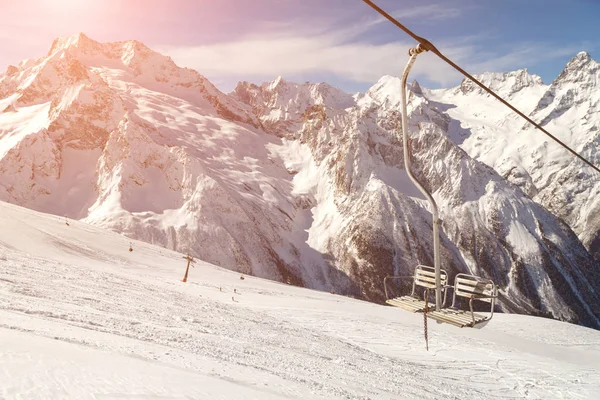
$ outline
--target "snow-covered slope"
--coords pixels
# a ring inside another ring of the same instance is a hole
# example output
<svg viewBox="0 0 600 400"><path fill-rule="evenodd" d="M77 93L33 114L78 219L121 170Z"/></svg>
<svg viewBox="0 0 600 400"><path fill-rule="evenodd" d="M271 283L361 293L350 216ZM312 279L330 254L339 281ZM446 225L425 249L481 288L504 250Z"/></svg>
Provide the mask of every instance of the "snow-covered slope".
<svg viewBox="0 0 600 400"><path fill-rule="evenodd" d="M203 260L257 276L377 301L383 298L382 278L389 274L409 275L417 263L431 263L431 216L426 204L405 175L399 142L398 78L385 77L365 94L351 96L326 84L297 84L280 79L259 86L243 82L229 95L222 93L195 71L177 67L171 60L135 41L101 44L82 35L56 40L47 56L9 68L0 79L0 199L45 212L77 219L172 249L195 254ZM470 272L492 278L501 286L501 310L543 315L596 327L600 326L600 269L572 231L559 219L531 200L535 193L521 190L459 148L454 140L465 133L440 102L428 99L431 93L415 84L412 88L410 118L415 139L412 143L419 173L435 193L443 211L443 266L449 273ZM526 93L528 99L545 90L539 79L520 71L508 75L488 74L484 79L499 90L511 94ZM461 92L480 96L466 84Z"/></svg>
<svg viewBox="0 0 600 400"><path fill-rule="evenodd" d="M483 329L460 328L429 322L429 352L424 347L422 316L389 307L246 276L199 261L191 271L187 283L180 282L186 265L183 255L141 242L133 242L133 252L128 251L130 239L75 220L66 225L63 219L0 202L0 356L0 397L7 399L38 398L122 399L127 398L263 399L374 399L495 398L598 398L600 385L596 378L600 363L600 331L547 319L498 313Z"/></svg>

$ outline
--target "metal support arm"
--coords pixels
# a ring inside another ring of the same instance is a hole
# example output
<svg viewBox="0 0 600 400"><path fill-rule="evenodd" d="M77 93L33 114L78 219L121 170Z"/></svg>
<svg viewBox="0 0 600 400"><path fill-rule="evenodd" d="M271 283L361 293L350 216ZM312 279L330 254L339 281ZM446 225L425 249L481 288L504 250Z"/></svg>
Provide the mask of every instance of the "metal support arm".
<svg viewBox="0 0 600 400"><path fill-rule="evenodd" d="M415 48L410 48L409 53L410 57L402 76L401 98L402 116L402 136L404 155L404 162L406 171L410 179L421 192L428 200L432 207L433 225L433 245L434 251L435 287L436 311L440 310L442 306L440 266L439 220L439 214L437 205L432 196L417 179L410 170L411 158L408 142L409 131L407 113L407 99L406 86L409 73L415 61L418 54L427 50L420 44Z"/></svg>

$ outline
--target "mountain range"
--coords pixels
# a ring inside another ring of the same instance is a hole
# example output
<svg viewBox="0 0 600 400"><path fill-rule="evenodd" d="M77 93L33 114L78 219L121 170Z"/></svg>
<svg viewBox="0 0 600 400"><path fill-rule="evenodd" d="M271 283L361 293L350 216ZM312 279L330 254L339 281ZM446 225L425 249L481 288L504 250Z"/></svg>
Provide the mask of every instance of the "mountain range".
<svg viewBox="0 0 600 400"><path fill-rule="evenodd" d="M194 70L183 68L138 41L99 43L82 34L55 40L46 56L8 67L0 77L0 200L64 217L117 231L127 236L191 254L209 262L247 274L379 302L384 298L382 280L385 275L410 275L416 264L433 264L431 215L429 206L409 180L403 166L400 120L400 78L385 76L364 93L350 95L325 83L295 83L279 78L261 85L243 82L227 95ZM442 267L450 273L467 272L490 278L500 286L500 310L546 316L600 329L600 177L470 82L466 81L456 88L429 90L414 82L409 89L409 124L415 173L439 202L442 222ZM599 64L586 53L578 53L550 86L525 70L482 74L477 77L593 162L600 166Z"/></svg>

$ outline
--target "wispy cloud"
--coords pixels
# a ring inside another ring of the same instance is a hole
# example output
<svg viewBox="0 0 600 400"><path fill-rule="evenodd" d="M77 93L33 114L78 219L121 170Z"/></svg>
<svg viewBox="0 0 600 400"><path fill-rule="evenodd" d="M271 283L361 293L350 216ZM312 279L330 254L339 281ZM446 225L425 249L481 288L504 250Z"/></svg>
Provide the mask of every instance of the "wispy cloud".
<svg viewBox="0 0 600 400"><path fill-rule="evenodd" d="M490 71L499 72L521 68L530 65L534 65L552 60L569 56L573 56L582 49L582 45L573 45L557 46L550 43L541 43L525 42L512 47L508 47L492 52L474 52L471 56L464 60L465 66L471 71L479 72Z"/></svg>
<svg viewBox="0 0 600 400"><path fill-rule="evenodd" d="M361 40L361 36L367 29L360 25L352 29L342 28L314 33L303 31L285 30L244 37L238 40L199 46L157 46L158 50L171 56L178 64L194 68L206 75L226 77L244 77L250 80L271 79L279 75L286 76L303 75L318 73L337 76L345 80L367 83L376 81L384 75L400 75L407 60L408 49L415 44L410 40L385 43L369 43ZM448 84L456 81L457 75L436 57L425 55L415 68L416 75L441 84ZM446 46L446 51L456 57L465 58L472 50L467 46Z"/></svg>
<svg viewBox="0 0 600 400"><path fill-rule="evenodd" d="M402 8L389 13L393 17L401 22L408 19L417 20L421 22L441 21L456 18L461 15L461 10L457 8L453 8L438 4L430 4L430 5ZM368 30L383 23L388 23L387 19L381 16L372 17L363 21L359 27L363 30Z"/></svg>
<svg viewBox="0 0 600 400"><path fill-rule="evenodd" d="M416 43L360 2L341 0L270 0L242 1L178 0L179 7L174 7L161 0L128 0L126 5L121 0L106 0L93 2L73 0L54 2L35 0L22 0L3 4L0 14L0 70L24 58L44 56L56 36L67 36L82 31L99 41L138 39L160 52L168 54L180 65L194 68L214 81L226 82L222 88L230 88L239 80L261 81L270 80L279 75L292 79L325 80L338 83L349 90L364 88L384 75L400 75L407 59L407 49ZM595 48L587 42L574 46L566 42L569 38L557 39L556 43L544 42L548 36L534 26L526 33L537 42L519 42L515 35L504 35L488 25L475 22L492 9L480 2L465 0L451 2L440 0L382 0L392 15L435 43L439 49L470 72L503 71L526 67L538 71L547 78L557 71L568 55ZM431 86L447 86L459 83L462 77L433 55L426 53L419 57L411 75ZM514 23L525 20L514 14ZM458 32L469 32L470 36L459 36Z"/></svg>
<svg viewBox="0 0 600 400"><path fill-rule="evenodd" d="M429 4L431 5L420 6L397 10L389 14L398 19L409 18L418 18L422 20L445 20L459 17L461 14L461 9L450 7L448 5L440 4Z"/></svg>
<svg viewBox="0 0 600 400"><path fill-rule="evenodd" d="M328 36L288 37L251 38L238 41L205 46L189 47L164 47L160 49L171 56L179 64L192 67L207 75L245 76L249 79L270 79L279 75L288 76L311 73L319 73L336 75L344 79L359 82L374 82L385 74L400 74L407 59L406 55L411 45L407 42L399 42L383 44L353 43L340 43ZM443 63L431 58L426 62L420 63L415 71L433 81L447 83L455 78Z"/></svg>
<svg viewBox="0 0 600 400"><path fill-rule="evenodd" d="M310 24L297 21L293 24L275 25L271 30L229 41L197 46L159 46L158 50L168 54L179 64L194 68L213 79L261 81L270 80L279 75L292 79L297 76L333 76L345 81L360 83L373 83L385 75L400 75L408 58L407 51L415 43L409 38L395 42L374 43L363 39L384 20L374 17L352 24L319 22ZM511 70L576 53L578 48L569 46L557 48L550 44L526 43L491 51L482 40L489 38L486 33L465 37L456 37L436 44L446 55L473 73ZM459 82L463 77L432 54L425 53L419 59L411 76L442 86L448 86ZM399 18L419 18L431 21L461 17L461 10L436 4L397 10L392 14Z"/></svg>
<svg viewBox="0 0 600 400"><path fill-rule="evenodd" d="M242 37L236 40L197 46L158 46L158 50L168 54L179 64L192 67L211 77L239 77L250 80L268 80L280 75L287 77L314 74L339 77L344 80L365 83L376 82L382 75L399 75L407 58L408 49L415 44L410 40L381 43L371 43L363 40L386 19L368 13L366 17L356 18L355 9L348 13L343 13L334 20L320 19L307 21L289 20L284 23L275 23L253 35ZM459 9L438 4L425 5L394 10L391 15L398 18L416 18L429 21L437 21L461 16ZM419 63L415 69L417 75L442 84L448 84L456 80L457 75L436 58L428 57L427 62ZM461 53L465 48L460 46L450 48L451 53Z"/></svg>

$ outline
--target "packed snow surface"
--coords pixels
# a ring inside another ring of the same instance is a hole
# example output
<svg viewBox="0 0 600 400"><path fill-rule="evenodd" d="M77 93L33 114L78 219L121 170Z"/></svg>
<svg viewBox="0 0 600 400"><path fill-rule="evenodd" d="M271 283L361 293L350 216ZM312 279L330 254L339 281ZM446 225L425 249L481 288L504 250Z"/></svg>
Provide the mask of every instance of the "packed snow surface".
<svg viewBox="0 0 600 400"><path fill-rule="evenodd" d="M389 307L246 276L202 262L194 264L187 283L180 282L186 266L181 254L140 242L133 242L133 251L129 252L129 238L77 221L70 221L0 202L0 358L0 399L50 398L107 399L307 399L560 398L583 399L600 398L600 331L537 317L499 314L482 329L462 329L429 321L430 350L425 351L422 316Z"/></svg>

